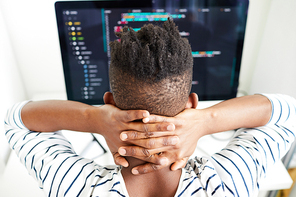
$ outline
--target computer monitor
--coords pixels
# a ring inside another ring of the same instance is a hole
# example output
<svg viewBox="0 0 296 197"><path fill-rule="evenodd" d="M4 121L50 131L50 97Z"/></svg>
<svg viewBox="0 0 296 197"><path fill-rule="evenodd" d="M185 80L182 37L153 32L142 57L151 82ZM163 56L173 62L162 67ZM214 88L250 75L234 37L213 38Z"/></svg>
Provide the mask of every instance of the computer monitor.
<svg viewBox="0 0 296 197"><path fill-rule="evenodd" d="M103 95L106 91L110 91L108 75L108 70L110 62L110 51L109 42L118 39L113 32L118 32L125 26L130 26L136 31L145 24L150 23L161 25L169 17L173 18L179 29L181 36L187 38L191 45L193 59L194 57L192 92L196 92L199 96L199 100L222 100L236 97L245 31L248 7L248 0L134 0L122 0L120 1L111 0L107 1L74 1L56 2L55 5L58 29L64 73L68 99L95 105L103 104Z"/></svg>

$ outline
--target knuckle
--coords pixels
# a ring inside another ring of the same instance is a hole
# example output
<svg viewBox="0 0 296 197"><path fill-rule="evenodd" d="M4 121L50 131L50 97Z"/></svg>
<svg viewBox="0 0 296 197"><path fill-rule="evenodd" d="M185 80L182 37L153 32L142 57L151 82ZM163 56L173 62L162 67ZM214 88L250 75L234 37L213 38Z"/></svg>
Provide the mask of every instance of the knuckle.
<svg viewBox="0 0 296 197"><path fill-rule="evenodd" d="M148 139L147 146L149 148L153 148L155 145L155 140L154 139L150 139L149 141Z"/></svg>
<svg viewBox="0 0 296 197"><path fill-rule="evenodd" d="M136 154L136 149L132 147L131 149L130 147L130 156L135 156Z"/></svg>
<svg viewBox="0 0 296 197"><path fill-rule="evenodd" d="M146 132L145 135L146 138L152 137L153 136L153 132Z"/></svg>
<svg viewBox="0 0 296 197"><path fill-rule="evenodd" d="M159 124L158 123L156 127L157 131L161 131L162 130L162 126Z"/></svg>
<svg viewBox="0 0 296 197"><path fill-rule="evenodd" d="M135 130L134 132L131 132L131 137L130 135L131 139L137 139L138 138L138 134Z"/></svg>
<svg viewBox="0 0 296 197"><path fill-rule="evenodd" d="M150 154L148 150L146 149L142 149L143 156L144 154L146 157L150 157Z"/></svg>
<svg viewBox="0 0 296 197"><path fill-rule="evenodd" d="M162 122L168 122L166 118L164 118L163 117Z"/></svg>
<svg viewBox="0 0 296 197"><path fill-rule="evenodd" d="M129 111L126 111L125 116L125 121L127 122L131 120L132 120L132 116L131 113L133 112Z"/></svg>
<svg viewBox="0 0 296 197"><path fill-rule="evenodd" d="M155 171L159 170L159 166L154 164L151 164L151 168Z"/></svg>
<svg viewBox="0 0 296 197"><path fill-rule="evenodd" d="M163 139L163 145L166 146L170 145L170 140L166 137L164 138Z"/></svg>
<svg viewBox="0 0 296 197"><path fill-rule="evenodd" d="M144 124L143 126L143 130L146 132L150 131L149 130L149 128L147 124Z"/></svg>
<svg viewBox="0 0 296 197"><path fill-rule="evenodd" d="M144 174L145 174L149 172L148 169L144 168L142 170L143 175Z"/></svg>

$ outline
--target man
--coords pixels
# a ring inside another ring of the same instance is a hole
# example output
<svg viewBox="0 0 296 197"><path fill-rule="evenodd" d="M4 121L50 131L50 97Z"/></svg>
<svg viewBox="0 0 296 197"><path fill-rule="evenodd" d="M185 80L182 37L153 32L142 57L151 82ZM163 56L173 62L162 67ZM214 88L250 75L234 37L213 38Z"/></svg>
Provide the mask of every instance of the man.
<svg viewBox="0 0 296 197"><path fill-rule="evenodd" d="M173 21L167 20L162 28L148 24L136 33L130 28L124 28L123 32L118 34L121 40L111 43L110 81L112 93L105 93L104 100L107 105L97 108L75 102L65 101L23 102L10 109L5 120L6 135L11 146L16 152L32 176L37 180L48 196L205 196L256 196L259 190L259 182L268 168L285 154L295 137L296 101L291 97L279 95L256 95L232 99L203 110L197 110L197 94L190 94L192 67L192 58L189 42L181 37ZM47 132L65 129L100 133L106 138L109 148L125 167L115 166L101 166L91 161L76 155L68 141L58 132ZM184 169L178 169L178 165L191 155L199 138L204 135L237 128L249 128L238 130L234 138L224 149L210 157L197 157L189 160ZM138 119L154 123L145 127L139 121L129 122ZM120 113L124 113L129 118L117 118ZM132 112L121 111L113 106ZM153 172L145 174L146 169ZM148 112L158 115L149 116Z"/></svg>

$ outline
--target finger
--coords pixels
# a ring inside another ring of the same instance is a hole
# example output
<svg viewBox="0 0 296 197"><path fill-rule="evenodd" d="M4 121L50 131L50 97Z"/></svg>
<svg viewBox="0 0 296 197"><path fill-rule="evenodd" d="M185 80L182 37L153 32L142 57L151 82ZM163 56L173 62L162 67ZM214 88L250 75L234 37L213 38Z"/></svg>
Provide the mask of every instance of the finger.
<svg viewBox="0 0 296 197"><path fill-rule="evenodd" d="M129 131L125 131L120 134L120 138L122 141L126 141L137 140L151 138L160 137L171 136L176 134L173 132L163 131L165 132L147 132Z"/></svg>
<svg viewBox="0 0 296 197"><path fill-rule="evenodd" d="M171 170L174 171L185 167L189 158L187 157L185 158L184 158L175 162L171 165Z"/></svg>
<svg viewBox="0 0 296 197"><path fill-rule="evenodd" d="M171 119L173 119L168 117L156 115L150 115L149 117L145 117L143 120L144 123L149 123L147 122L151 123L155 123L159 122L157 123L164 122L170 122Z"/></svg>
<svg viewBox="0 0 296 197"><path fill-rule="evenodd" d="M126 159L117 152L118 153L113 154L113 158L116 165L120 165L126 167L130 166L129 165L129 164Z"/></svg>
<svg viewBox="0 0 296 197"><path fill-rule="evenodd" d="M145 164L138 166L137 166L132 169L132 173L135 175L146 174L152 172L154 172L163 168L167 166L168 165L159 165L152 163L145 163Z"/></svg>
<svg viewBox="0 0 296 197"><path fill-rule="evenodd" d="M158 165L168 165L169 163L169 159L165 156L164 155L166 154L158 153L156 154L154 154L148 157L133 157L143 161L150 163L152 163Z"/></svg>
<svg viewBox="0 0 296 197"><path fill-rule="evenodd" d="M122 156L130 156L138 158L147 157L149 157L160 152L164 152L172 148L169 146L156 149L147 149L142 147L136 146L123 146L118 149L118 153Z"/></svg>
<svg viewBox="0 0 296 197"><path fill-rule="evenodd" d="M142 119L148 117L150 115L148 111L144 110L122 110L116 115L118 115L117 120L121 121L122 122L133 122L131 121Z"/></svg>
<svg viewBox="0 0 296 197"><path fill-rule="evenodd" d="M184 120L180 119L181 118L171 117L167 117L156 115L151 115L148 117L143 119L143 122L146 123L173 123L175 126L176 127L180 125L183 125L184 124Z"/></svg>
<svg viewBox="0 0 296 197"><path fill-rule="evenodd" d="M166 123L159 123L149 124L145 124L141 122L130 122L128 125L128 129L130 130L134 130L144 132L164 131L174 131L175 129L175 125L172 123L164 122Z"/></svg>
<svg viewBox="0 0 296 197"><path fill-rule="evenodd" d="M155 149L167 146L173 146L179 143L179 137L177 136L166 136L164 137L148 138L144 139L134 140L129 140L128 142L133 144L139 146L149 149Z"/></svg>

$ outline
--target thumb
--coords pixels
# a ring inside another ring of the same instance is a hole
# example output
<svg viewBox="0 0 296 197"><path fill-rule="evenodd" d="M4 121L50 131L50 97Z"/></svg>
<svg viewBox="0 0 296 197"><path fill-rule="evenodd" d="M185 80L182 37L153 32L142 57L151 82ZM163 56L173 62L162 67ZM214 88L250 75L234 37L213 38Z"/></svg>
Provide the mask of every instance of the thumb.
<svg viewBox="0 0 296 197"><path fill-rule="evenodd" d="M113 158L116 165L120 165L124 167L128 167L129 165L129 164L125 158L125 157L122 156L117 152L113 154Z"/></svg>
<svg viewBox="0 0 296 197"><path fill-rule="evenodd" d="M171 165L171 169L172 171L176 171L177 170L185 167L189 158L187 157L184 158L175 162Z"/></svg>

